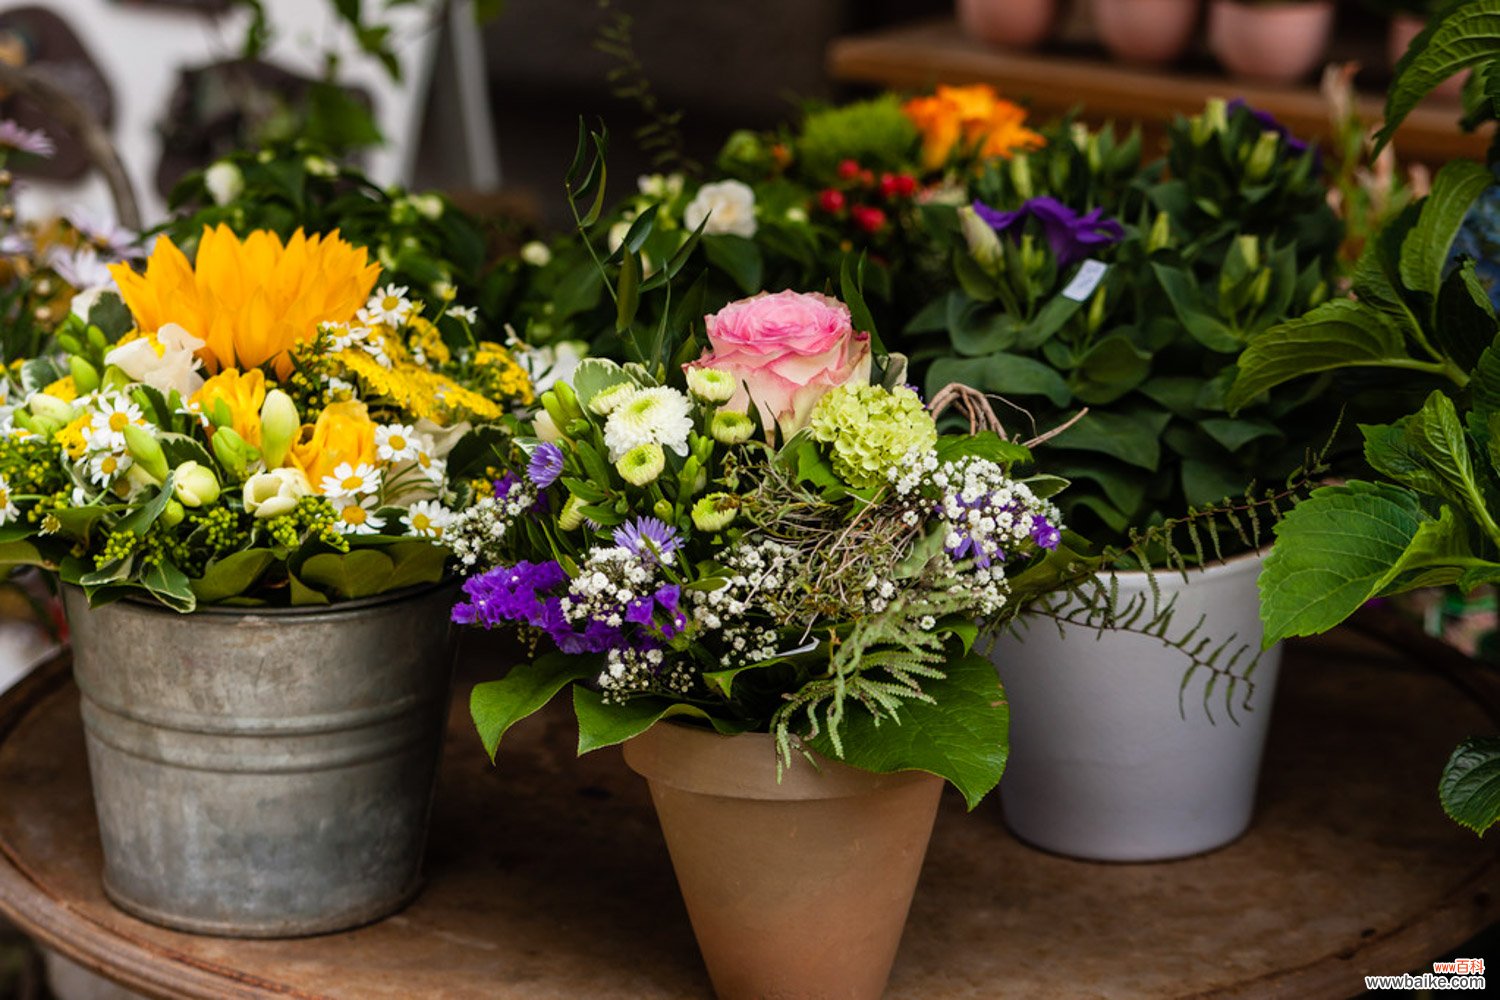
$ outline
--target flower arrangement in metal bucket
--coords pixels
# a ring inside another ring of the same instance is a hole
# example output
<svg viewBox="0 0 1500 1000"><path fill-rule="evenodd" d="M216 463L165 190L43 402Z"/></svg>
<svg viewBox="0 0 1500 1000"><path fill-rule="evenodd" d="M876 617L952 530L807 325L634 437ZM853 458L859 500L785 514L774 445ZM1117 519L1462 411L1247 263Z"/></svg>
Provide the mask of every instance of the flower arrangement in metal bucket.
<svg viewBox="0 0 1500 1000"><path fill-rule="evenodd" d="M224 227L204 231L191 263L167 237L159 238L141 273L122 263L109 268L119 289L76 307L35 358L15 359L4 375L16 405L6 408L0 443L0 559L55 568L63 581L81 586L95 605L139 593L185 613L203 604L312 605L369 596L443 578L448 554L443 532L450 518L491 487L485 457L506 437L507 409L533 401L527 374L504 348L475 339L471 312L457 307L431 317L399 287L375 287L381 269L338 235L280 237L260 230L241 239Z"/></svg>
<svg viewBox="0 0 1500 1000"><path fill-rule="evenodd" d="M1016 577L1059 543L1061 525L1048 495L1064 483L1051 477L1017 479L1011 468L1030 459L1027 449L994 432L943 434L915 391L903 383L904 359L878 354L843 302L815 293L779 292L737 301L705 319L709 350L685 364L658 366L590 359L545 394L533 437L516 437L496 492L455 517L448 538L465 566L475 569L454 620L487 627L515 626L537 641L535 658L473 692L473 716L492 755L508 727L571 687L582 752L628 740L665 717L696 721L723 733L770 732L784 760L805 746L872 772L923 769L947 778L974 804L998 782L1005 760L1007 716L993 666L970 652L979 619L1004 619L1033 597Z"/></svg>

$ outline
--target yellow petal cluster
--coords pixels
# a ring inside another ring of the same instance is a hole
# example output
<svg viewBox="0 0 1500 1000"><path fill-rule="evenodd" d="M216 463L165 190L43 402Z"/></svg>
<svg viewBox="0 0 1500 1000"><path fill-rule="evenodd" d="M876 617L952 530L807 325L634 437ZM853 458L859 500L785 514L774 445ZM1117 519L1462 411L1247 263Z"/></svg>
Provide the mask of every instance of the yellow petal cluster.
<svg viewBox="0 0 1500 1000"><path fill-rule="evenodd" d="M249 444L259 447L261 443L261 426L260 411L267 393L266 381L262 371L254 369L243 373L233 368L227 368L205 382L192 399L207 414L213 415L217 402L222 400L231 415L232 429Z"/></svg>
<svg viewBox="0 0 1500 1000"><path fill-rule="evenodd" d="M289 463L303 472L315 491L320 491L323 478L332 475L334 469L345 462L355 467L376 462L375 425L363 403L351 400L333 403L324 408L315 425L304 425L298 440L289 453Z"/></svg>
<svg viewBox="0 0 1500 1000"><path fill-rule="evenodd" d="M955 151L970 152L983 158L1008 158L1015 153L1041 148L1046 142L1041 135L1025 127L1026 112L1021 106L1000 98L992 86L982 84L968 86L939 86L932 96L911 99L903 105L903 111L922 135L924 167L936 170L944 165Z"/></svg>
<svg viewBox="0 0 1500 1000"><path fill-rule="evenodd" d="M349 323L366 301L379 275L379 265L369 261L366 251L341 240L337 234L306 236L300 229L284 244L274 232L254 231L242 241L227 226L204 230L194 264L165 236L158 238L142 274L123 264L111 265L111 272L141 331L152 333L173 322L206 342L198 353L210 375L229 367L247 370L271 363L279 379L292 371L288 352L297 344L313 340L321 323Z"/></svg>
<svg viewBox="0 0 1500 1000"><path fill-rule="evenodd" d="M356 376L371 396L383 398L418 419L427 419L446 426L459 419L486 421L497 419L503 412L501 407L483 395L463 387L449 378L414 364L397 361L388 369L362 350L347 350L337 355L337 360Z"/></svg>

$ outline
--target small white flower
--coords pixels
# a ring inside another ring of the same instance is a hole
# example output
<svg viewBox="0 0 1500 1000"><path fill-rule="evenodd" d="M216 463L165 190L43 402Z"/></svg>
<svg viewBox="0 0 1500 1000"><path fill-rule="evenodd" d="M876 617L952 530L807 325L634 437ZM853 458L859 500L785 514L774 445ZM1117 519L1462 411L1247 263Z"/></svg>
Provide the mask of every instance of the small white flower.
<svg viewBox="0 0 1500 1000"><path fill-rule="evenodd" d="M654 387L637 390L613 408L606 421L604 435L611 462L617 462L624 454L641 445L653 443L686 457L688 436L693 429L692 406L687 396L672 387Z"/></svg>
<svg viewBox="0 0 1500 1000"><path fill-rule="evenodd" d="M547 266L552 261L552 252L545 242L534 240L523 245L519 252L519 256L525 263L538 268Z"/></svg>
<svg viewBox="0 0 1500 1000"><path fill-rule="evenodd" d="M18 516L19 511L13 501L9 484L4 476L0 476L0 525L5 524Z"/></svg>
<svg viewBox="0 0 1500 1000"><path fill-rule="evenodd" d="M397 462L411 460L416 457L418 446L414 429L406 425L394 424L377 427L374 434L378 457L387 462Z"/></svg>
<svg viewBox="0 0 1500 1000"><path fill-rule="evenodd" d="M336 467L332 476L325 476L320 483L320 491L327 496L341 496L346 497L372 495L380 490L381 476L378 470L371 465L363 463L356 467L346 461Z"/></svg>
<svg viewBox="0 0 1500 1000"><path fill-rule="evenodd" d="M337 528L344 534L376 534L384 525L384 519L373 513L378 502L373 495L359 496L340 495L328 497L338 516Z"/></svg>
<svg viewBox="0 0 1500 1000"><path fill-rule="evenodd" d="M355 392L354 384L336 377L330 376L326 379L325 388L330 394L336 397L352 397Z"/></svg>
<svg viewBox="0 0 1500 1000"><path fill-rule="evenodd" d="M369 329L364 326L337 324L324 324L323 331L330 335L329 349L333 352L339 352L353 348L365 342L369 335Z"/></svg>
<svg viewBox="0 0 1500 1000"><path fill-rule="evenodd" d="M133 462L132 458L127 454L104 453L93 457L89 463L89 472L91 481L102 487L107 487L113 483L118 476L128 470Z"/></svg>
<svg viewBox="0 0 1500 1000"><path fill-rule="evenodd" d="M216 205L223 206L239 197L244 188L244 178L239 168L232 162L221 160L211 165L204 173L203 181Z"/></svg>
<svg viewBox="0 0 1500 1000"><path fill-rule="evenodd" d="M127 426L144 424L142 412L134 402L122 396L100 398L98 409L91 415L89 423L83 432L90 451L121 452L125 450L124 430Z"/></svg>
<svg viewBox="0 0 1500 1000"><path fill-rule="evenodd" d="M683 221L686 229L695 230L702 223L704 233L712 235L735 235L747 238L753 237L757 231L754 191L747 185L735 179L703 185L684 210Z"/></svg>
<svg viewBox="0 0 1500 1000"><path fill-rule="evenodd" d="M433 443L428 439L422 436L417 436L414 448L413 459L416 465L428 479L431 483L440 484L444 481L446 474L446 462L435 457L433 451Z"/></svg>
<svg viewBox="0 0 1500 1000"><path fill-rule="evenodd" d="M459 306L455 305L449 307L446 311L446 315L452 318L457 319L470 324L476 323L478 318L476 309L471 306Z"/></svg>
<svg viewBox="0 0 1500 1000"><path fill-rule="evenodd" d="M423 500L412 504L402 519L402 523L411 534L435 539L440 537L451 522L453 513L436 501Z"/></svg>
<svg viewBox="0 0 1500 1000"><path fill-rule="evenodd" d="M392 286L388 285L377 290L358 315L361 321L370 325L382 325L398 328L404 325L412 312L412 302L407 298L408 288L404 286Z"/></svg>

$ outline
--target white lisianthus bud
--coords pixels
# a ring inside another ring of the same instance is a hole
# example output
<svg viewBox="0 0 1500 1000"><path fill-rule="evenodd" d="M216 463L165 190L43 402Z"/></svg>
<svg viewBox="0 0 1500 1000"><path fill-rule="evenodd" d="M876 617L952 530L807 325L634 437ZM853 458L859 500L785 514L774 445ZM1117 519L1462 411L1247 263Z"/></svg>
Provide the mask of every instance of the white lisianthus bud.
<svg viewBox="0 0 1500 1000"><path fill-rule="evenodd" d="M230 161L220 160L208 167L204 173L204 184L216 205L223 206L237 199L244 190L244 178L239 168Z"/></svg>
<svg viewBox="0 0 1500 1000"><path fill-rule="evenodd" d="M980 218L972 206L964 206L958 209L958 214L961 231L970 253L977 263L988 272L995 273L1000 268L1004 250L998 236L993 227Z"/></svg>
<svg viewBox="0 0 1500 1000"><path fill-rule="evenodd" d="M556 442L562 439L563 435L550 414L543 410L537 413L533 421L534 432L536 437L544 442Z"/></svg>
<svg viewBox="0 0 1500 1000"><path fill-rule="evenodd" d="M709 367L692 366L685 369L686 382L690 393L701 402L712 404L723 404L733 397L738 388L736 380L727 372Z"/></svg>
<svg viewBox="0 0 1500 1000"><path fill-rule="evenodd" d="M244 485L243 500L245 510L259 520L284 515L294 510L300 498L311 495L312 488L304 473L299 468L278 468L251 476Z"/></svg>

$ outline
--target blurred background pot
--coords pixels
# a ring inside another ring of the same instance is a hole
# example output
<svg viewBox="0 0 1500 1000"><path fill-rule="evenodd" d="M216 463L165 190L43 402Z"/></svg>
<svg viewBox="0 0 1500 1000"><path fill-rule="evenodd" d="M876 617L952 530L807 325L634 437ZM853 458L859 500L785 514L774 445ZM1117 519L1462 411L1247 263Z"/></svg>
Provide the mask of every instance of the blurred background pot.
<svg viewBox="0 0 1500 1000"><path fill-rule="evenodd" d="M1049 38L1057 19L1057 0L957 0L958 18L965 32L978 40L1006 47L1023 49L1036 47Z"/></svg>
<svg viewBox="0 0 1500 1000"><path fill-rule="evenodd" d="M1192 39L1199 12L1199 0L1093 0L1093 19L1101 41L1113 57L1126 62L1150 65L1160 65L1172 62L1181 56Z"/></svg>
<svg viewBox="0 0 1500 1000"><path fill-rule="evenodd" d="M1250 823L1281 654L1280 643L1264 652L1252 672L1253 692L1247 708L1243 680L1231 697L1233 720L1226 702L1226 680L1199 668L1184 686L1188 657L1151 636L1068 625L1061 634L1052 620L1032 618L1018 635L1001 636L991 653L1008 696L1012 721L1010 758L999 791L1006 821L1017 837L1045 850L1079 858L1114 861L1152 861L1194 855L1228 844L1245 831ZM1168 636L1177 639L1203 618L1197 637L1229 645L1220 665L1240 646L1249 646L1234 672L1243 675L1263 639L1256 582L1263 558L1253 553L1191 573L1189 582L1166 570L1155 575L1164 601L1176 601ZM1119 608L1136 598L1152 599L1145 573L1119 573Z"/></svg>
<svg viewBox="0 0 1500 1000"><path fill-rule="evenodd" d="M1334 4L1329 0L1257 3L1240 0L1212 0L1208 20L1208 45L1215 58L1235 77L1260 82L1289 84L1303 79L1322 65L1335 13Z"/></svg>
<svg viewBox="0 0 1500 1000"><path fill-rule="evenodd" d="M1426 17L1402 12L1392 16L1388 30L1388 57L1390 68L1394 68L1416 37L1426 27ZM1451 77L1433 89L1429 97L1444 101L1459 101L1469 73L1462 73Z"/></svg>
<svg viewBox="0 0 1500 1000"><path fill-rule="evenodd" d="M91 608L80 588L64 588L104 860L104 886L111 900L134 916L178 930L235 937L289 937L345 929L388 916L416 895L447 706L453 657L452 587L439 585L325 607L282 609L207 607L186 615L137 599Z"/></svg>
<svg viewBox="0 0 1500 1000"><path fill-rule="evenodd" d="M773 737L763 733L725 736L703 729L662 722L624 745L625 763L646 778L698 943L719 998L840 998L874 1000L883 994L924 858L942 788L941 779L919 771L876 775L819 757L815 766L797 754L778 784Z"/></svg>

